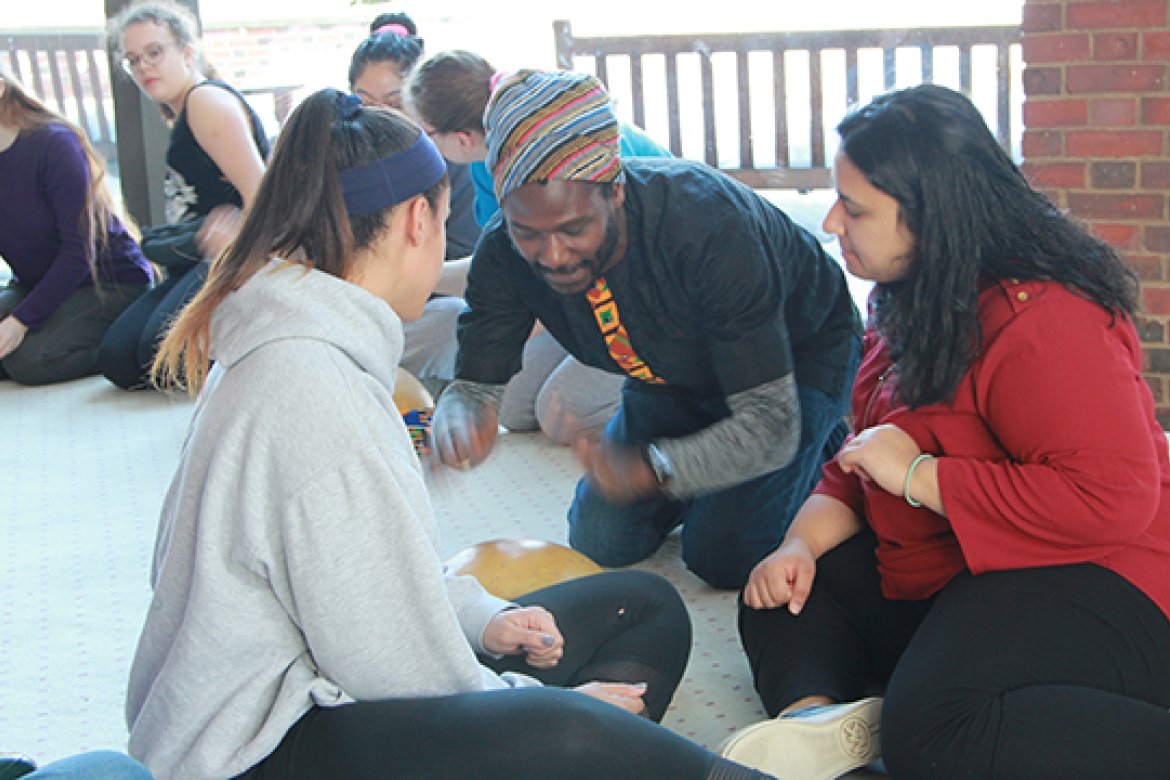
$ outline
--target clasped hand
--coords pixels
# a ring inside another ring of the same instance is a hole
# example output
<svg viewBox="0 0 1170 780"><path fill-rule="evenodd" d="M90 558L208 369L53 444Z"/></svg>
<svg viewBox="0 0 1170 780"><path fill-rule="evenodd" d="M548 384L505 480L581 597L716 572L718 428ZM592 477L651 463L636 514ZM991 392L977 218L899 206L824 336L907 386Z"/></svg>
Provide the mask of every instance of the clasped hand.
<svg viewBox="0 0 1170 780"><path fill-rule="evenodd" d="M483 645L487 652L504 655L524 655L528 664L539 669L550 669L556 666L563 656L564 640L556 625L553 615L539 605L521 608L504 610L493 617L484 630ZM642 698L647 686L643 683L621 683L592 681L577 686L574 690L636 714L646 708Z"/></svg>
<svg viewBox="0 0 1170 780"><path fill-rule="evenodd" d="M504 610L495 615L485 628L482 639L484 647L488 652L499 655L524 655L527 663L535 668L544 669L555 667L563 655L564 639L556 625L553 615L539 605L521 608Z"/></svg>
<svg viewBox="0 0 1170 780"><path fill-rule="evenodd" d="M854 474L865 480L874 482L884 490L895 495L902 495L907 471L910 465L922 451L914 440L903 429L891 424L884 424L863 430L848 440L837 455L837 462L844 472Z"/></svg>

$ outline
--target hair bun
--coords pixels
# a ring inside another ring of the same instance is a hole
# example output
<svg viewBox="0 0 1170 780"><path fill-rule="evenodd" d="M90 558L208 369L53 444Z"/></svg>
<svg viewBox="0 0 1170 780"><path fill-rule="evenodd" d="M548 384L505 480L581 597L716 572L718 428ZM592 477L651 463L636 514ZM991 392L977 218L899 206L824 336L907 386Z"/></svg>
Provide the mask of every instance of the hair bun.
<svg viewBox="0 0 1170 780"><path fill-rule="evenodd" d="M338 118L344 120L352 119L358 115L362 107L362 101L358 96L351 93L343 92L339 91L335 99L335 108Z"/></svg>

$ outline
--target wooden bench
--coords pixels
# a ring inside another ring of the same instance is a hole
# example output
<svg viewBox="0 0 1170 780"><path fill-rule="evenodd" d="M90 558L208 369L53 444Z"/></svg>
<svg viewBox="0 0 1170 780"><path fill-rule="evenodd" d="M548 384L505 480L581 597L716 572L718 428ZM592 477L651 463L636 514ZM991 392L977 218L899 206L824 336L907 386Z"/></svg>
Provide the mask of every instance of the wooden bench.
<svg viewBox="0 0 1170 780"><path fill-rule="evenodd" d="M555 21L554 30L558 67L593 72L610 88L621 116L666 141L675 155L701 159L757 189L809 189L831 187L830 166L836 139L826 137L849 107L861 105L880 92L916 83L937 82L962 90L979 105L1000 142L1011 154L1021 133L1020 30L1015 26L625 36L575 37L568 21Z"/></svg>

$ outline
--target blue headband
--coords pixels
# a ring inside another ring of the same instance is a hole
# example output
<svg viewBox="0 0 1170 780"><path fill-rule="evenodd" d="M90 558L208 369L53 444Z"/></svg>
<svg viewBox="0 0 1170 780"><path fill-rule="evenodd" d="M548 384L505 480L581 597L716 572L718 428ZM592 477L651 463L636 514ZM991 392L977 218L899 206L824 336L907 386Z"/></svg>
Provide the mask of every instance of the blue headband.
<svg viewBox="0 0 1170 780"><path fill-rule="evenodd" d="M347 212L352 216L371 213L399 204L425 192L435 185L446 172L446 162L425 132L420 132L418 139L411 147L363 166L341 170L340 175L343 196Z"/></svg>

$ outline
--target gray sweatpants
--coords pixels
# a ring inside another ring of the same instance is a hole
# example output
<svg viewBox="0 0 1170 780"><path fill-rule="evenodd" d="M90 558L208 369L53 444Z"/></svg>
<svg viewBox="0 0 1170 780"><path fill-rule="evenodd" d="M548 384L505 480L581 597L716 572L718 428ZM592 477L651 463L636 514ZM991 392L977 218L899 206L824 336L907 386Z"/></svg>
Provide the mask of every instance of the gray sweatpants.
<svg viewBox="0 0 1170 780"><path fill-rule="evenodd" d="M538 427L553 441L560 444L569 444L577 433L599 433L610 420L618 408L624 376L583 365L569 354L546 330L527 341L523 355L522 369L507 385L500 407L500 424L511 430L533 430Z"/></svg>
<svg viewBox="0 0 1170 780"><path fill-rule="evenodd" d="M501 425L515 431L541 430L555 443L568 444L577 432L600 432L617 410L624 377L583 365L574 358L545 330L527 342L523 355L521 371L512 378L506 387L499 413ZM454 378L457 347L455 333L457 318L464 305L462 297L439 297L428 302L421 317L414 322L404 324L405 346L400 365L420 380L441 379L449 381Z"/></svg>

